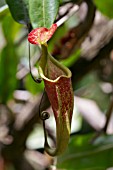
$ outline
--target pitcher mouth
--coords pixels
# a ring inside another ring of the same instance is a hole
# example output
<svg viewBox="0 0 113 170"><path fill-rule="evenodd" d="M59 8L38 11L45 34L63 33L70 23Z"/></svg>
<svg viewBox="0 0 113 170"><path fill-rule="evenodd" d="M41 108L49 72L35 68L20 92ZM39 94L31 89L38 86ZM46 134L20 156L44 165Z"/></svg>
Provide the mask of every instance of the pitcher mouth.
<svg viewBox="0 0 113 170"><path fill-rule="evenodd" d="M39 65L40 76L45 80L46 80L50 82L57 82L62 78L67 78L67 79L71 78L71 74L72 75L70 71L68 71L68 75L62 75L57 78L53 80L46 77L43 72L40 66Z"/></svg>
<svg viewBox="0 0 113 170"><path fill-rule="evenodd" d="M47 49L48 48L44 45L42 45L43 51L44 49L47 53L46 59L44 61L42 65L42 62L38 61L40 62L39 66L38 70L39 69L40 76L45 80L52 82L57 82L59 79L64 78L71 78L72 74L70 70L66 67L60 63L55 59L54 59L48 51L46 51ZM51 74L49 76L48 71L47 69L46 71L46 64L49 60L48 68L53 65L53 67L56 67L56 71L55 73L55 69L53 73L52 74L52 69L49 73ZM58 72L58 73L56 76L55 74Z"/></svg>

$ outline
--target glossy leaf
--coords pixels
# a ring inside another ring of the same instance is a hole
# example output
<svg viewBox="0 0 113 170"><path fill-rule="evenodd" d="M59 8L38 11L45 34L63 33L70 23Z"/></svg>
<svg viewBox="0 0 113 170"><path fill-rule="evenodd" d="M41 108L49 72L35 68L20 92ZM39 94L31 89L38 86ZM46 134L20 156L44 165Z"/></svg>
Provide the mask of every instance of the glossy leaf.
<svg viewBox="0 0 113 170"><path fill-rule="evenodd" d="M43 79L44 80L45 88L53 110L56 122L56 148L50 148L46 142L45 145L45 149L47 153L53 156L61 154L65 151L68 145L69 140L70 136L71 122L73 110L73 92L71 82L71 73L69 69L62 65L49 54L45 45L42 45L42 54L39 65L39 71L40 75Z"/></svg>
<svg viewBox="0 0 113 170"><path fill-rule="evenodd" d="M29 12L31 23L33 27L34 28L43 27L50 28L52 24L53 24L57 14L59 5L59 0L50 0L52 1L48 0L30 0L29 3Z"/></svg>
<svg viewBox="0 0 113 170"><path fill-rule="evenodd" d="M60 168L68 170L72 170L74 169L81 170L85 170L89 169L94 170L98 169L103 170L113 166L113 136L109 136L105 135L98 137L93 144L91 144L91 140L93 136L93 135L80 135L71 138L69 146L67 152L61 157L59 157L57 167Z"/></svg>
<svg viewBox="0 0 113 170"><path fill-rule="evenodd" d="M4 18L2 22L3 33L5 38L7 42L7 43L12 44L10 43L14 43L15 38L18 32L21 27L21 25L14 21L13 18L12 18L10 13L8 14L4 17Z"/></svg>
<svg viewBox="0 0 113 170"><path fill-rule="evenodd" d="M106 0L108 1L104 0L94 0L95 3L98 9L98 11L99 9L101 13L102 11L102 13L110 18L113 18L113 11L112 13L113 9L113 0Z"/></svg>
<svg viewBox="0 0 113 170"><path fill-rule="evenodd" d="M2 21L2 29L5 41L4 45L2 46L5 47L1 50L0 57L0 102L5 103L12 97L13 92L16 88L17 82L16 74L17 70L18 58L17 52L14 43L14 41L19 30L20 26L20 24L16 23L13 19L10 14L9 14L5 16Z"/></svg>
<svg viewBox="0 0 113 170"><path fill-rule="evenodd" d="M28 7L29 5L29 0L6 0L6 1L8 5L13 18L14 18L14 20L22 24L28 24L30 22L29 17Z"/></svg>

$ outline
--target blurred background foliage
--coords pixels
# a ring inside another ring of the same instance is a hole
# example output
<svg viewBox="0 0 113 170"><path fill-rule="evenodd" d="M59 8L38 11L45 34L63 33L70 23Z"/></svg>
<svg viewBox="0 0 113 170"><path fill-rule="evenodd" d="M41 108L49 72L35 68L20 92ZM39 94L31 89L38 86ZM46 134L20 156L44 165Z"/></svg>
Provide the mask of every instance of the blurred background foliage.
<svg viewBox="0 0 113 170"><path fill-rule="evenodd" d="M112 170L113 164L113 116L112 112L113 108L113 44L113 14L112 10L113 4L113 0L93 0L60 0L60 5L55 22L57 22L59 26L56 32L50 41L48 42L49 50L53 55L57 59L72 70L72 80L75 97L73 114L72 129L69 146L66 152L58 158L53 158L47 155L44 151L43 145L44 141L42 125L38 115L38 110L41 96L43 92L44 86L43 82L38 84L33 81L29 72L28 46L27 35L28 33L27 26L18 23L14 20L8 7L4 0L0 0L0 154L0 170L52 170L56 169L61 170ZM45 96L42 107L42 110L49 109L51 113L51 118L45 122L49 137L49 141L51 145L55 145L55 123L49 102L47 96ZM32 71L34 76L37 77L38 73L37 69L38 65L38 60L40 56L40 49L36 46L31 46L31 57ZM19 9L15 7L14 14L18 11L24 9ZM26 16L26 12L22 15ZM25 21L28 22L29 18Z"/></svg>

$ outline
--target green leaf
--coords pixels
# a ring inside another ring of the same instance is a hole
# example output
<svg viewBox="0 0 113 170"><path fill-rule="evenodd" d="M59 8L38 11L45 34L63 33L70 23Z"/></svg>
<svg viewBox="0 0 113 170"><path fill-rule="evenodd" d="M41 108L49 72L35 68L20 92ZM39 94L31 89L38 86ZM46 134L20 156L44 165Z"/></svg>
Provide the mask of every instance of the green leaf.
<svg viewBox="0 0 113 170"><path fill-rule="evenodd" d="M12 49L12 45L8 45L2 50L0 60L0 102L5 103L7 102L10 97L11 97L13 92L16 87L17 83L16 75L17 67L17 59L14 47Z"/></svg>
<svg viewBox="0 0 113 170"><path fill-rule="evenodd" d="M108 1L104 0L94 0L95 3L97 7L102 13L110 18L113 18L113 0L106 0Z"/></svg>
<svg viewBox="0 0 113 170"><path fill-rule="evenodd" d="M94 170L98 169L99 170L104 170L108 168L113 166L113 137L112 135L106 136L108 135L103 135L96 139L94 143L92 145L90 141L91 141L93 135L78 135L80 136L73 137L71 138L68 150L67 151L62 157L59 157L57 167L62 168L68 170L88 170L86 169Z"/></svg>
<svg viewBox="0 0 113 170"><path fill-rule="evenodd" d="M8 44L9 43L14 43L14 41L19 30L20 30L21 26L21 25L14 21L9 12L4 18L2 21L2 27L4 36Z"/></svg>
<svg viewBox="0 0 113 170"><path fill-rule="evenodd" d="M43 27L50 28L54 21L57 14L58 9L59 5L59 0L50 0L52 1L48 0L30 0L29 3L29 12L31 23L33 27L34 28Z"/></svg>
<svg viewBox="0 0 113 170"><path fill-rule="evenodd" d="M9 11L8 7L9 6L5 5L1 7L0 8L0 20L3 20L3 17L7 15Z"/></svg>
<svg viewBox="0 0 113 170"><path fill-rule="evenodd" d="M81 50L79 49L75 51L70 57L63 60L60 62L63 64L67 67L69 67L73 65L80 56Z"/></svg>
<svg viewBox="0 0 113 170"><path fill-rule="evenodd" d="M14 20L22 24L28 24L30 22L29 19L28 8L29 4L29 0L6 0L6 1L8 5L13 18L14 18Z"/></svg>

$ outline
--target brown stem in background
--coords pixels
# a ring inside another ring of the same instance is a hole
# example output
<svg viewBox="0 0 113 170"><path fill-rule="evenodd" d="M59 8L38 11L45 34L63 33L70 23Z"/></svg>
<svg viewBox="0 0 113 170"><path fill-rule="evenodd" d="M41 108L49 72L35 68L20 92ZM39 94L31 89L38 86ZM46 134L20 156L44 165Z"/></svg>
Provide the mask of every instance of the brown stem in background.
<svg viewBox="0 0 113 170"><path fill-rule="evenodd" d="M71 0L64 2L60 5L62 6L66 4L71 3L79 4L84 0L72 0L70 1Z"/></svg>
<svg viewBox="0 0 113 170"><path fill-rule="evenodd" d="M55 23L61 19L70 12L70 11L73 7L74 5L72 3L71 5L66 11L66 12L61 15L59 14L58 18L55 20Z"/></svg>
<svg viewBox="0 0 113 170"><path fill-rule="evenodd" d="M107 129L110 121L113 110L113 97L112 97L109 107L106 114L106 121L104 126L101 130L96 132L92 138L91 137L90 143L93 143L96 139L102 135L102 134L107 133Z"/></svg>
<svg viewBox="0 0 113 170"><path fill-rule="evenodd" d="M74 48L79 48L81 44L87 35L93 23L95 15L96 8L92 1L90 0L84 0L84 2L86 2L88 8L86 17L85 18L83 22L82 22L77 26L71 29L66 36L61 39L61 44L59 45L55 45L55 48L52 54L54 55L52 56L60 55L61 57L61 59L69 57L73 52L76 49Z"/></svg>
<svg viewBox="0 0 113 170"><path fill-rule="evenodd" d="M105 133L107 130L107 128L109 124L113 110L113 97L112 97L110 105L106 114L106 122L104 127L103 130Z"/></svg>
<svg viewBox="0 0 113 170"><path fill-rule="evenodd" d="M71 73L75 76L72 76L72 80L73 86L74 88L74 84L78 82L80 80L88 73L90 72L88 71L94 70L98 68L100 64L100 62L103 58L108 57L110 53L113 48L113 38L112 38L104 45L105 46L101 48L93 59L89 60L85 58L79 58L78 61L73 64L70 68L70 70L73 72Z"/></svg>
<svg viewBox="0 0 113 170"><path fill-rule="evenodd" d="M76 5L80 6L81 4L84 0L78 0L74 1L65 2L60 6L63 7L64 7L66 3L67 5L69 2L70 6L71 7L67 7L69 8L61 15L59 12L57 19L56 18L55 23L60 20L64 17L69 14L71 9Z"/></svg>
<svg viewBox="0 0 113 170"><path fill-rule="evenodd" d="M22 156L26 148L25 146L26 144L26 140L28 136L33 129L35 123L39 122L39 111L40 101L40 97L36 98L31 104L27 103L23 110L21 110L20 114L17 116L14 124L10 130L10 136L11 134L13 138L13 142L11 144L7 145L4 144L3 148L2 149L2 153L3 157L7 160L15 160ZM50 106L49 101L47 95L45 94L43 98L43 103L41 105L41 111L42 111L48 108L49 104ZM25 114L26 114L28 115L25 116ZM24 118L23 116L24 115Z"/></svg>

